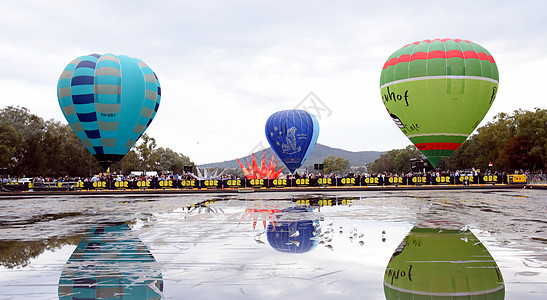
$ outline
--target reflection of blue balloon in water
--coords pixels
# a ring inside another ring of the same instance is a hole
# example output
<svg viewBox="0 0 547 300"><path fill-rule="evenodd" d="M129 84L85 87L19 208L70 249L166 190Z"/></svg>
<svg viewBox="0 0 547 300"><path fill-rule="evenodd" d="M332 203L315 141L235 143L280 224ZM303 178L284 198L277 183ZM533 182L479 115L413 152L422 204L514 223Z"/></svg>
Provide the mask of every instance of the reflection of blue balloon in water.
<svg viewBox="0 0 547 300"><path fill-rule="evenodd" d="M80 57L69 63L62 73L58 82L58 98L60 106L66 119L79 138L96 158L105 170L113 163L120 161L144 132L154 118L160 104L161 90L159 82L154 72L141 60L123 55L106 54L104 55L93 54Z"/></svg>
<svg viewBox="0 0 547 300"><path fill-rule="evenodd" d="M317 140L319 133L319 125L317 119L311 114L303 110L285 110L274 113L267 119L265 131L268 141L272 148L278 156L284 163L291 172L299 168L311 152Z"/></svg>
<svg viewBox="0 0 547 300"><path fill-rule="evenodd" d="M63 269L59 282L58 296L60 300L79 299L159 299L163 289L163 281L159 266L150 252L133 231L124 223L120 225L95 227L90 230L80 242Z"/></svg>
<svg viewBox="0 0 547 300"><path fill-rule="evenodd" d="M269 244L277 251L289 253L303 253L313 250L317 245L317 239L315 238L318 233L316 229L319 225L317 221L311 220L309 213L311 213L311 208L298 207L285 210L279 216L280 220L270 222L267 229L267 239ZM284 221L283 218L290 219Z"/></svg>

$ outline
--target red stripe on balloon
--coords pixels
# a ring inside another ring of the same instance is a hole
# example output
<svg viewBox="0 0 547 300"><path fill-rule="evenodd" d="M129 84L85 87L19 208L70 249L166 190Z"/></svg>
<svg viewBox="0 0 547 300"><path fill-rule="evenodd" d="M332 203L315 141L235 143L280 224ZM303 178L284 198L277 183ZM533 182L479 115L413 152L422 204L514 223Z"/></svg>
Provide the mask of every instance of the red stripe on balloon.
<svg viewBox="0 0 547 300"><path fill-rule="evenodd" d="M495 63L495 62L492 56L487 54L483 52L479 52L481 53L478 53L479 59L482 60L487 60L493 63Z"/></svg>
<svg viewBox="0 0 547 300"><path fill-rule="evenodd" d="M414 145L421 151L426 150L457 150L461 144L462 143L454 143L439 142L435 143L418 143Z"/></svg>
<svg viewBox="0 0 547 300"><path fill-rule="evenodd" d="M463 54L465 59L470 59L472 58L479 59L479 56L477 52L470 50L469 51L465 51Z"/></svg>
<svg viewBox="0 0 547 300"><path fill-rule="evenodd" d="M478 53L474 51L468 51L462 52L458 50L453 50L445 51L439 50L435 50L430 52L416 52L411 55L405 54L397 58L392 58L385 62L383 69L396 65L403 62L411 62L417 60L426 60L436 58L441 58L445 59L452 58L477 59L490 62L495 63L493 57L483 52Z"/></svg>
<svg viewBox="0 0 547 300"><path fill-rule="evenodd" d="M435 50L428 52L428 59L441 58L445 59L446 57L446 52L441 50Z"/></svg>
<svg viewBox="0 0 547 300"><path fill-rule="evenodd" d="M397 63L405 62L409 62L411 60L411 56L407 54L403 55L402 55L397 59Z"/></svg>
<svg viewBox="0 0 547 300"><path fill-rule="evenodd" d="M411 61L416 60L426 60L428 55L426 52L415 52L417 53L413 53L412 56Z"/></svg>
<svg viewBox="0 0 547 300"><path fill-rule="evenodd" d="M383 69L385 69L390 66L396 65L397 63L397 58L391 58L390 60L386 61L383 67Z"/></svg>
<svg viewBox="0 0 547 300"><path fill-rule="evenodd" d="M420 52L414 53L410 56L407 54L401 55L401 57L396 58L392 58L384 63L383 70L390 66L393 66L401 62L410 62L416 60L425 60L433 58L456 58L471 59L473 58L481 60L485 60L490 62L495 64L495 62L492 56L484 52L478 53L472 50L468 51L462 52L458 50L450 50L446 52L439 50L435 50L428 53L426 52ZM405 48L412 45L418 45L423 42L427 43L431 43L436 41L440 41L444 43L448 41L453 41L457 43L464 42L470 44L474 43L468 40L458 39L452 39L448 38L440 39L436 38L438 39L417 41L404 46Z"/></svg>
<svg viewBox="0 0 547 300"><path fill-rule="evenodd" d="M462 51L456 50L450 50L446 52L447 58L464 58Z"/></svg>

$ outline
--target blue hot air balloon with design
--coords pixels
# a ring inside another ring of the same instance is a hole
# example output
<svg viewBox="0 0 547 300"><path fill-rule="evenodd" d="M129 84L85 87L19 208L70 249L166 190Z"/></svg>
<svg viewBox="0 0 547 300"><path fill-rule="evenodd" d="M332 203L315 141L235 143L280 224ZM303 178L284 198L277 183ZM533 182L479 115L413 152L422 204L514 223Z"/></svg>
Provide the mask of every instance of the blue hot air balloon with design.
<svg viewBox="0 0 547 300"><path fill-rule="evenodd" d="M265 131L267 139L272 148L278 156L292 173L299 168L311 152L317 140L319 133L319 124L315 116L304 110L293 109L295 110L287 110L276 112L269 117L266 123Z"/></svg>
<svg viewBox="0 0 547 300"><path fill-rule="evenodd" d="M157 76L149 66L141 60L124 55L104 54L92 54L76 58L67 65L60 77L57 91L59 103L65 117L76 134L105 170L113 163L120 161L141 136L152 121L155 116L159 106L161 97L161 89Z"/></svg>

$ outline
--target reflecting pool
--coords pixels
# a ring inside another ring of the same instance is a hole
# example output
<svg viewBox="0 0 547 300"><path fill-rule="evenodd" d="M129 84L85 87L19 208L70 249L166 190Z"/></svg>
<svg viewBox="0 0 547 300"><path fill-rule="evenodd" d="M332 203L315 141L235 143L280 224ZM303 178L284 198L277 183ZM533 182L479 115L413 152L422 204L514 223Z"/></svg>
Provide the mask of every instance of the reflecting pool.
<svg viewBox="0 0 547 300"><path fill-rule="evenodd" d="M261 192L235 194L121 195L44 196L0 197L0 299L346 299L547 299L547 191L523 189L486 190L415 191L389 190L353 192Z"/></svg>

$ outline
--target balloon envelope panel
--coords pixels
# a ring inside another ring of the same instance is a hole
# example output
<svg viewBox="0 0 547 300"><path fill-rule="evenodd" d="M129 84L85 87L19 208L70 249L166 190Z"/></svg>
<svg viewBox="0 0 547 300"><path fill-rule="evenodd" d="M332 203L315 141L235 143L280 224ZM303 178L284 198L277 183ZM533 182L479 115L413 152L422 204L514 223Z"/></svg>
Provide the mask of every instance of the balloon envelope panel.
<svg viewBox="0 0 547 300"><path fill-rule="evenodd" d="M150 67L140 60L123 55L105 54L106 55L93 54L80 57L69 63L62 73L58 83L58 96L59 104L67 120L77 135L87 148L99 161L106 170L111 163L121 160L144 132L154 118L159 107L161 96L161 88L157 77Z"/></svg>
<svg viewBox="0 0 547 300"><path fill-rule="evenodd" d="M317 119L311 114L303 110L285 110L274 113L267 119L265 131L268 141L272 148L287 167L292 172L300 167L312 150L317 140L319 133L319 125Z"/></svg>
<svg viewBox="0 0 547 300"><path fill-rule="evenodd" d="M478 125L488 111L497 93L499 76L496 64L489 52L479 45L469 41L448 39L440 40L426 40L406 45L390 56L383 67L380 80L382 99L390 116L403 132L435 167L442 158L448 157L462 144Z"/></svg>

